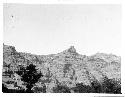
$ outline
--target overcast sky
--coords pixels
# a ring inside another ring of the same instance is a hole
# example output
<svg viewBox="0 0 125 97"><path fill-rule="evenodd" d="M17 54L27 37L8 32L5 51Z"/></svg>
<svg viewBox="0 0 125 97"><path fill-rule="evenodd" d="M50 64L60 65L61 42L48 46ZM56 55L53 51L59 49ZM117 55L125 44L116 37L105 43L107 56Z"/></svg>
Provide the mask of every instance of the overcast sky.
<svg viewBox="0 0 125 97"><path fill-rule="evenodd" d="M27 52L40 55L43 54L53 54L58 53L64 50L69 48L72 44L75 47L78 53L83 54L89 55L94 54L98 52L107 53L111 53L119 55L121 55L120 49L121 45L121 6L119 5L81 5L61 5L43 4L39 5L27 4L4 4L4 44L11 45L15 46L17 51L23 52Z"/></svg>

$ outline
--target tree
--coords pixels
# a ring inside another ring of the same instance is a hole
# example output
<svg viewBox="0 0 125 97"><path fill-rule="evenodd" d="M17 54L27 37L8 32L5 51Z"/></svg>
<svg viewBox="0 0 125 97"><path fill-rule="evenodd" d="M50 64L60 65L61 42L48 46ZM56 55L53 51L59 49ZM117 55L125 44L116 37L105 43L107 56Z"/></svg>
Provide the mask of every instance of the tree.
<svg viewBox="0 0 125 97"><path fill-rule="evenodd" d="M32 92L31 88L33 87L33 83L34 84L38 81L41 76L44 76L40 73L37 73L37 70L35 68L36 66L32 64L30 64L30 65L26 67L26 69L24 73L21 77L22 77L21 80L27 83L27 87L26 85L27 89L27 92Z"/></svg>

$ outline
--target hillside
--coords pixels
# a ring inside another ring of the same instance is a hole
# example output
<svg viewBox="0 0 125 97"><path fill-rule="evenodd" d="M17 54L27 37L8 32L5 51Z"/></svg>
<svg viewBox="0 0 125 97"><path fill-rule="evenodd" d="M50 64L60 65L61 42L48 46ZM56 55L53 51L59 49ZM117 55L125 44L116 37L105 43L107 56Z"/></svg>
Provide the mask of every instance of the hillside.
<svg viewBox="0 0 125 97"><path fill-rule="evenodd" d="M68 49L56 54L44 55L34 55L29 53L17 52L14 46L3 45L3 58L2 83L6 88L11 89L21 90L22 89L26 90L26 83L21 80L21 77L17 72L21 70L21 68L25 68L29 65L32 64L36 66L37 72L41 72L43 76L41 77L40 78L37 83L34 84L32 90L37 92L40 91L39 89L43 88L44 85L46 88L46 92L53 92L53 88L57 86L57 84L59 84L63 86L65 86L71 89L77 85L78 83L82 83L82 84L87 86L91 86L91 83L95 81L99 83L101 83L105 80L103 79L106 78L116 81L118 83L118 87L120 87L121 79L121 58L122 57L111 54L97 53L95 55L89 56L79 54L74 47L75 46L72 46ZM37 91L35 90L37 87Z"/></svg>

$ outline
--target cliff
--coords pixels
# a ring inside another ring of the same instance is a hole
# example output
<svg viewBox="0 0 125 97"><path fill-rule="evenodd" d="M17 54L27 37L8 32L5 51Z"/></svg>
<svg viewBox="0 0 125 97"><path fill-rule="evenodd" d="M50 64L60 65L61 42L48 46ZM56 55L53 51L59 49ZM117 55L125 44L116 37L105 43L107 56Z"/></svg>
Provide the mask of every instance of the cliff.
<svg viewBox="0 0 125 97"><path fill-rule="evenodd" d="M121 58L122 57L111 54L97 53L95 55L89 56L78 54L74 46L72 46L68 49L61 52L57 54L43 55L34 55L29 53L17 52L14 46L3 45L3 58L2 83L9 89L26 89L26 83L21 80L21 76L16 73L16 72L20 70L20 68L25 68L30 64L32 64L36 66L37 72L40 72L44 75L39 80L34 86L34 88L36 88L43 87L43 83L46 87L46 91L49 92L53 92L52 89L59 83L70 88L75 87L77 83L82 83L85 85L91 85L91 82L95 81L95 80L99 82L100 83L102 82L104 77L115 80L120 84L121 82Z"/></svg>

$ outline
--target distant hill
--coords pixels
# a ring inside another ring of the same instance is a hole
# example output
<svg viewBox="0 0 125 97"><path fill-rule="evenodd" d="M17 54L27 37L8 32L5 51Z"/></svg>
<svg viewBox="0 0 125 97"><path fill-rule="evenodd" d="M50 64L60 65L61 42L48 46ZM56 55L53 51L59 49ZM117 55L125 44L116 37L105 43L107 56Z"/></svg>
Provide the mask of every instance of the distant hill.
<svg viewBox="0 0 125 97"><path fill-rule="evenodd" d="M56 54L44 55L34 55L29 53L17 52L14 46L3 45L3 56L2 83L6 88L11 89L17 89L21 90L22 89L26 89L26 85L21 79L21 77L18 73L17 75L17 71L21 70L21 68L25 68L30 64L32 64L36 66L37 72L41 72L44 76L40 78L38 82L35 84L33 88L38 88L43 87L43 83L46 87L46 91L49 92L53 92L53 88L57 86L58 83L63 86L67 86L67 87L71 88L75 87L77 83L83 83L83 85L91 86L91 83L95 81L99 82L97 83L101 83L103 82L105 77L112 80L117 81L117 82L120 88L121 78L121 58L122 57L111 54L97 53L91 56L82 55L77 53L76 49L72 46L68 49Z"/></svg>

